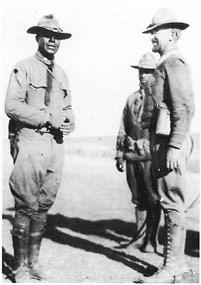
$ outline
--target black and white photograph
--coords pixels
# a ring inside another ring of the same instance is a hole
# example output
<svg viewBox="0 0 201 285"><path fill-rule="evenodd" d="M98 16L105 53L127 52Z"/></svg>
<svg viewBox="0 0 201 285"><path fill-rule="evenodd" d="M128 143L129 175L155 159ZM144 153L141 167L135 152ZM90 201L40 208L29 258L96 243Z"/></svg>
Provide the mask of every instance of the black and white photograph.
<svg viewBox="0 0 201 285"><path fill-rule="evenodd" d="M199 283L200 211L200 122L201 67L200 9L199 1L175 0L164 1L154 0L80 0L38 1L2 1L1 14L1 120L2 124L1 141L2 169L1 214L2 283L155 283Z"/></svg>

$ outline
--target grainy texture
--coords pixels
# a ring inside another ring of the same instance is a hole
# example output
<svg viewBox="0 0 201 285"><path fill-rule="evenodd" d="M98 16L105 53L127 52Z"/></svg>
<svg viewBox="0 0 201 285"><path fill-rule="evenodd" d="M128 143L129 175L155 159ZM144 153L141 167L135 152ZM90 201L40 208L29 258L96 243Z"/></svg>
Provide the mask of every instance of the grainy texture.
<svg viewBox="0 0 201 285"><path fill-rule="evenodd" d="M66 156L63 180L55 203L48 215L48 226L42 244L40 256L40 262L47 277L43 283L129 283L137 281L141 276L149 274L162 262L163 238L163 218L162 216L159 237L159 254L145 254L136 249L124 249L118 248L121 241L128 241L135 233L135 224L134 207L131 202L131 196L125 178L125 173L120 173L116 170L114 158L115 152L115 138L96 138L92 139L66 138ZM12 168L12 162L9 152L8 141L3 143L3 211L2 234L3 266L2 283L12 283L11 271L13 251L10 232L14 214L13 199L8 186L8 178ZM187 220L186 259L190 270L188 274L185 274L182 283L199 283L199 204L187 212ZM199 143L196 136L196 146L188 168L187 185L187 207L195 199L199 191Z"/></svg>

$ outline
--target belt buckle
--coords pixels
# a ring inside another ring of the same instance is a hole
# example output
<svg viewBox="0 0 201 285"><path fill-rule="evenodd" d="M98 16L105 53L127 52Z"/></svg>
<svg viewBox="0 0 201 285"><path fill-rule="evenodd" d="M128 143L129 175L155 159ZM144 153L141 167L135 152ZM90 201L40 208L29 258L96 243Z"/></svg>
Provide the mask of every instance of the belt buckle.
<svg viewBox="0 0 201 285"><path fill-rule="evenodd" d="M35 129L36 132L41 134L46 133L50 133L50 131L49 127L43 127L39 129Z"/></svg>

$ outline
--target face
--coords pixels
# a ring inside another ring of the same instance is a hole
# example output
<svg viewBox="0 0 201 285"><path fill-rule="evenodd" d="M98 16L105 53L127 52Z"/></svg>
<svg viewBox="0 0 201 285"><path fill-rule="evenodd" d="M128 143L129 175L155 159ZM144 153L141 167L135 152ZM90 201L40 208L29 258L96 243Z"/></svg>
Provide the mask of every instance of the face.
<svg viewBox="0 0 201 285"><path fill-rule="evenodd" d="M170 42L172 42L172 33L171 29L156 29L151 32L152 52L159 52L157 53L162 54L168 49Z"/></svg>
<svg viewBox="0 0 201 285"><path fill-rule="evenodd" d="M143 88L148 87L148 86L151 81L152 79L153 81L153 76L154 70L149 69L145 69L139 68L139 78L140 84Z"/></svg>
<svg viewBox="0 0 201 285"><path fill-rule="evenodd" d="M44 56L51 59L58 50L60 45L60 40L57 39L53 36L47 36L39 35L36 37L38 44L38 49L41 53Z"/></svg>

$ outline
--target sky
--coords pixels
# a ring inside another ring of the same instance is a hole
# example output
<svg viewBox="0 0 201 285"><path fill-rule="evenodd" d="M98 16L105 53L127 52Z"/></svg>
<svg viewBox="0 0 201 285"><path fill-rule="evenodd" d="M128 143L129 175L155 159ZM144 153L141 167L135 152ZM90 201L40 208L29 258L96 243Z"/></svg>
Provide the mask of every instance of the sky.
<svg viewBox="0 0 201 285"><path fill-rule="evenodd" d="M117 134L122 112L127 96L138 89L138 72L129 66L137 64L141 56L146 52L151 51L150 36L141 33L150 24L153 14L160 8L171 8L176 13L178 20L189 23L190 27L184 31L178 43L181 51L191 66L194 92L195 92L196 112L192 125L192 132L198 132L200 128L200 83L201 79L200 56L201 45L200 32L201 27L199 1L171 0L166 1L158 0L147 1L143 0L68 0L48 1L44 0L26 1L2 1L1 16L1 76L2 80L1 87L3 137L7 138L7 126L8 120L4 112L3 106L10 73L16 62L32 55L36 52L37 46L34 35L27 34L26 31L30 26L34 26L42 16L51 13L55 15L64 31L72 34L71 38L61 42L61 46L55 57L57 63L62 66L69 76L70 86L72 94L72 103L76 118L76 128L72 136L112 136Z"/></svg>

